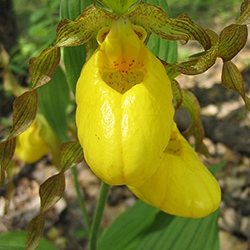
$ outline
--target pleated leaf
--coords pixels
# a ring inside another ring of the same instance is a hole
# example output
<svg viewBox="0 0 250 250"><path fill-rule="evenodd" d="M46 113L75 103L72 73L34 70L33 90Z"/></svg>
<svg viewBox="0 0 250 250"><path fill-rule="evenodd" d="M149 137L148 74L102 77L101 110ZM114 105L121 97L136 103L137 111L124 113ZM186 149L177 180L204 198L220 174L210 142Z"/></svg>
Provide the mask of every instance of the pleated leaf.
<svg viewBox="0 0 250 250"><path fill-rule="evenodd" d="M1 233L0 238L0 250L22 250L25 248L25 244L27 236L27 232L18 230L19 231L12 231ZM39 244L36 249L37 250L45 250L43 249L52 250L56 250L57 248L49 241L44 238L42 238Z"/></svg>
<svg viewBox="0 0 250 250"><path fill-rule="evenodd" d="M219 212L217 211L206 217L201 219L193 219L177 217L164 213L140 201L138 201L135 205L124 213L107 229L102 234L98 245L98 249L107 250L158 250L201 250L219 250L218 228L217 221Z"/></svg>
<svg viewBox="0 0 250 250"><path fill-rule="evenodd" d="M74 95L75 93L76 83L79 77L81 69L84 64L86 60L86 45L84 44L79 46L73 47L67 47L63 48L63 58L65 69L67 80L70 88ZM61 18L64 19L75 20L75 18L81 14L84 9L92 3L92 0L78 1L80 0L62 0L60 6L60 10Z"/></svg>
<svg viewBox="0 0 250 250"><path fill-rule="evenodd" d="M49 84L47 84L37 89L38 93L38 104L40 112L43 114L53 130L61 142L68 141L67 130L68 132L67 123L68 125L67 116L67 109L70 104L70 98L69 93L70 95L68 84L65 75L60 66L58 67Z"/></svg>

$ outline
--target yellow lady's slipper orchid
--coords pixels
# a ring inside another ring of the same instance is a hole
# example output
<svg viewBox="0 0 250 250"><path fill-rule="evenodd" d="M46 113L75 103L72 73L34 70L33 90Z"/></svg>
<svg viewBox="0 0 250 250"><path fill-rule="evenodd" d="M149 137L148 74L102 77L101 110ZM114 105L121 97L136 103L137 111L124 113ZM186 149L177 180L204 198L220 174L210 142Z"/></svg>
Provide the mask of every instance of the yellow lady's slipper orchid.
<svg viewBox="0 0 250 250"><path fill-rule="evenodd" d="M113 21L110 27L101 29L97 37L99 47L82 69L80 77L77 83L76 94L77 109L76 118L79 140L83 148L86 161L95 174L105 182L112 185L128 184L135 186L142 185L145 180L154 174L160 162L163 152L169 141L174 111L172 104L172 93L169 79L162 64L147 48L143 42L146 36L145 30L141 27L133 25L127 20L122 17Z"/></svg>
<svg viewBox="0 0 250 250"><path fill-rule="evenodd" d="M145 181L143 185L136 187L129 186L130 190L139 198L149 204L156 207L165 212L171 214L184 217L199 218L204 217L215 211L219 206L221 198L221 193L220 188L216 180L208 170L202 163L195 152L178 130L175 123L174 126L169 143L164 153L161 164L155 174Z"/></svg>
<svg viewBox="0 0 250 250"><path fill-rule="evenodd" d="M50 129L47 123L41 115L37 115L37 117L31 126L21 134L17 137L17 145L15 151L15 153L19 159L20 159L26 163L33 163L37 161L42 157L47 154L51 152L51 147L45 143L44 139L41 134L41 130L45 128L42 127L46 126L46 130Z"/></svg>

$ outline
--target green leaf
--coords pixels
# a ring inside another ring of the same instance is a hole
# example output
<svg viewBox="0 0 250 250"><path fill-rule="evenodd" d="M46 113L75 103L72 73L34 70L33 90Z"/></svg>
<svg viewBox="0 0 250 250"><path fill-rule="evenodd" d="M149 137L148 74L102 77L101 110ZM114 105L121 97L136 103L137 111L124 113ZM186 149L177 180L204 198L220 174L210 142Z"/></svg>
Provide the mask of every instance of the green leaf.
<svg viewBox="0 0 250 250"><path fill-rule="evenodd" d="M232 59L235 55L237 55L240 50L245 46L247 40L248 34L248 30L246 25L242 25L232 24L223 29L219 37L219 54L218 56L222 58L224 61L228 61Z"/></svg>
<svg viewBox="0 0 250 250"><path fill-rule="evenodd" d="M23 231L8 231L10 232L1 233L0 238L0 250L22 250L24 249L27 236L27 232ZM39 244L36 249L37 250L43 250L45 249L50 250L56 250L57 248L50 242L44 238L42 238Z"/></svg>
<svg viewBox="0 0 250 250"><path fill-rule="evenodd" d="M244 86L244 81L242 76L236 65L232 62L230 61L228 61L223 63L222 76L222 85L229 89L234 91L240 94L244 101L245 101L245 105L248 110L250 110L250 101L249 97L246 96Z"/></svg>
<svg viewBox="0 0 250 250"><path fill-rule="evenodd" d="M226 164L226 161L223 161L215 165L213 165L208 167L209 170L214 176L224 168Z"/></svg>
<svg viewBox="0 0 250 250"><path fill-rule="evenodd" d="M159 210L142 202L143 201L138 201L135 206L127 210L112 223L112 225L103 232L99 241L98 249L107 250L125 250L123 249L131 250L136 248L134 248L141 239L143 235L145 229L150 227L153 223L156 216Z"/></svg>
<svg viewBox="0 0 250 250"><path fill-rule="evenodd" d="M78 141L74 141L76 142L69 142L62 144L60 149L61 151L61 160L62 170L60 171L65 171L74 165L75 165L83 161L84 157L83 154L83 150L81 146Z"/></svg>
<svg viewBox="0 0 250 250"><path fill-rule="evenodd" d="M45 84L50 81L52 76L55 72L59 64L60 58L60 50L59 48L54 46L55 47L50 47L44 50L39 56L35 58L31 58L29 64L29 70L33 89L34 89Z"/></svg>
<svg viewBox="0 0 250 250"><path fill-rule="evenodd" d="M191 19L185 14L182 15L174 19L170 19L166 13L158 6L148 4L140 3L128 14L128 17L134 22L139 24L147 29L151 32L164 39L169 40L181 40L185 42L185 44L189 40L197 40L205 49L209 49L211 46L211 41L209 36L206 31L191 21Z"/></svg>
<svg viewBox="0 0 250 250"><path fill-rule="evenodd" d="M40 112L44 115L49 124L59 139L59 140L63 142L68 140L67 130L68 132L67 123L67 109L70 103L69 89L65 74L59 66L52 78L50 83L43 86L37 89L38 95L39 96L38 100L38 104Z"/></svg>
<svg viewBox="0 0 250 250"><path fill-rule="evenodd" d="M60 200L64 192L65 188L65 177L63 172L57 173L59 174L54 175L45 181L40 187L39 193L41 198L41 213L43 213L47 211L50 208L57 202Z"/></svg>
<svg viewBox="0 0 250 250"><path fill-rule="evenodd" d="M118 218L109 228L104 231L100 239L98 249L107 250L158 250L201 250L218 250L219 248L218 230L217 221L219 212L217 211L206 217L201 219L193 219L177 217L164 213L140 201L138 201L135 205L120 216Z"/></svg>
<svg viewBox="0 0 250 250"><path fill-rule="evenodd" d="M79 77L82 67L84 64L86 60L86 44L75 47L69 47L63 48L63 58L67 80L70 87L71 91L75 94L76 83ZM62 0L60 6L60 10L61 18L64 19L64 18L68 19L73 20L82 13L83 10L92 3L92 0L87 0L83 1L79 0Z"/></svg>

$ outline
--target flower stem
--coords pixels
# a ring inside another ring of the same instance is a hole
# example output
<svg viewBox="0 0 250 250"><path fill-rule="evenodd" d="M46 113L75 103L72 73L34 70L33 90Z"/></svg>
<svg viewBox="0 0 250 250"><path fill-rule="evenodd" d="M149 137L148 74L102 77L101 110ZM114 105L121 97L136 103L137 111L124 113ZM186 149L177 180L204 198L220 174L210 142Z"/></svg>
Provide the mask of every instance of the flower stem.
<svg viewBox="0 0 250 250"><path fill-rule="evenodd" d="M102 181L101 187L100 194L96 209L93 222L91 229L90 236L90 250L96 250L97 248L97 242L99 234L100 227L101 221L103 214L104 209L106 202L109 190L109 185L103 182Z"/></svg>
<svg viewBox="0 0 250 250"><path fill-rule="evenodd" d="M72 168L72 171L74 179L74 184L78 201L83 215L83 217L85 221L87 234L90 235L90 231L91 225L89 217L85 204L84 200L81 193L78 178L78 171L76 166Z"/></svg>

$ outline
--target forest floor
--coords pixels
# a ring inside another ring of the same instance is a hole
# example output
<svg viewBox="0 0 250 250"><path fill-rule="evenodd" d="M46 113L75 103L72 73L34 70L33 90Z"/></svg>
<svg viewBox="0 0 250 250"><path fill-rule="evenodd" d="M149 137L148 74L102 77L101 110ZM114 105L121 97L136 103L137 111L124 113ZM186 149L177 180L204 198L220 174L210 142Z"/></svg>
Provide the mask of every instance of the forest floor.
<svg viewBox="0 0 250 250"><path fill-rule="evenodd" d="M220 139L218 134L212 138L206 137L205 141L211 155L210 159L203 159L206 165L225 164L223 168L216 176L221 187L223 196L220 209L220 217L218 222L220 231L220 242L221 250L250 250L250 156L249 151L239 150L238 143L248 146L250 139L250 115L246 110L240 97L220 86L221 63L219 62L204 74L197 76L182 76L177 78L181 85L195 93L201 105L201 113L203 117L217 118L211 129L209 125L205 129L206 135L216 127L217 122L223 121L225 130L231 126L236 126L238 134L228 134L228 138ZM39 211L39 185L57 171L50 163L50 158L46 157L33 166L24 166L18 161L19 167L24 169L15 181L16 187L10 196L10 200L4 196L4 192L0 189L0 233L12 230L27 230L28 223ZM60 250L84 250L88 248L85 238L80 238L82 230L85 226L82 216L77 200L71 171L66 171L66 189L64 197L51 209L45 215L45 228L44 235L55 243ZM107 227L120 214L135 203L136 199L125 186L111 188L102 223L102 227ZM85 164L79 164L78 169L78 177L80 185L90 215L92 217L100 188L100 181L89 169ZM250 44L249 43L234 61L242 72L247 91L250 87ZM188 51L196 50L195 44L189 43Z"/></svg>

